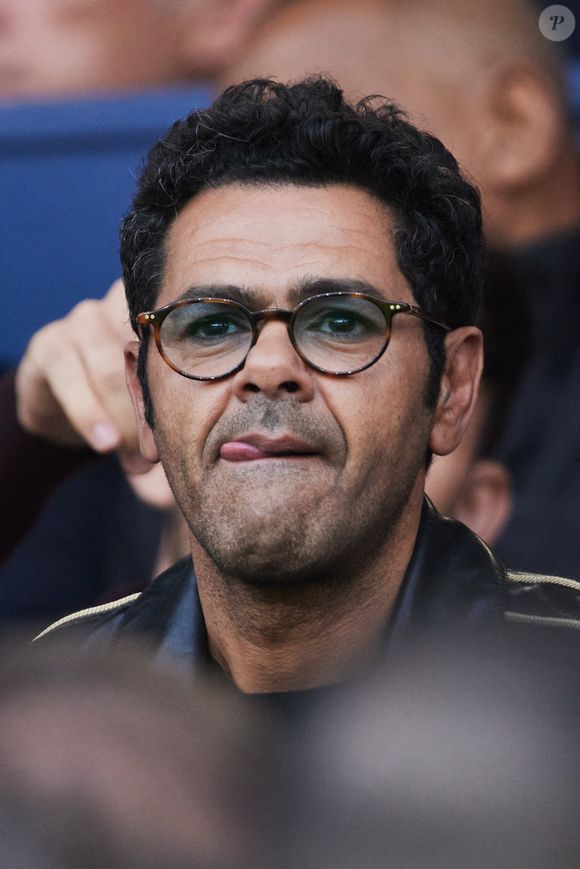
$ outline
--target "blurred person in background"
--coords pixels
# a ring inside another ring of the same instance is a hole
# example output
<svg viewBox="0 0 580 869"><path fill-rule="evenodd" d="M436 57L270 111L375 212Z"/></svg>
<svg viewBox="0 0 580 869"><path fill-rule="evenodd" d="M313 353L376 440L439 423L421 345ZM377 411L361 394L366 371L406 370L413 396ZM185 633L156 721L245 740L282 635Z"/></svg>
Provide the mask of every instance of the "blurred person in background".
<svg viewBox="0 0 580 869"><path fill-rule="evenodd" d="M135 89L210 78L235 56L241 45L269 7L275 5L278 0L127 0L0 0L0 101L52 99L124 89Z"/></svg>
<svg viewBox="0 0 580 869"><path fill-rule="evenodd" d="M505 562L522 569L580 577L580 528L577 517L580 504L580 345L578 338L580 323L580 172L567 98L561 43L547 41L538 28L539 6L527 0L496 0L483 4L475 0L362 0L356 4L343 0L297 0L276 11L258 29L241 62L233 63L222 80L223 84L257 75L272 75L285 82L319 70L334 76L351 97L380 92L399 103L414 121L442 139L482 190L486 236L493 247L510 251L514 277L532 306L533 350L495 455L508 465L514 484L513 514L497 547Z"/></svg>

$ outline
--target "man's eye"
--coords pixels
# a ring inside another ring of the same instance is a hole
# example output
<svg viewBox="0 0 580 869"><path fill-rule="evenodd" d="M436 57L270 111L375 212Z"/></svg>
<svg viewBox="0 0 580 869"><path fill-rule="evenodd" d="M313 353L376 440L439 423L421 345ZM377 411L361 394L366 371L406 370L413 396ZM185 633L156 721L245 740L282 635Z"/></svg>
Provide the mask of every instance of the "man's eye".
<svg viewBox="0 0 580 869"><path fill-rule="evenodd" d="M323 331L342 333L348 333L363 325L356 315L341 313L339 314L329 314L322 318L319 327Z"/></svg>
<svg viewBox="0 0 580 869"><path fill-rule="evenodd" d="M369 325L363 317L353 312L339 310L319 313L310 326L310 329L326 336L345 336L361 336L369 333Z"/></svg>
<svg viewBox="0 0 580 869"><path fill-rule="evenodd" d="M231 317L227 316L212 315L200 318L189 323L187 327L184 331L184 338L200 339L209 338L220 338L238 334L242 331L241 324Z"/></svg>

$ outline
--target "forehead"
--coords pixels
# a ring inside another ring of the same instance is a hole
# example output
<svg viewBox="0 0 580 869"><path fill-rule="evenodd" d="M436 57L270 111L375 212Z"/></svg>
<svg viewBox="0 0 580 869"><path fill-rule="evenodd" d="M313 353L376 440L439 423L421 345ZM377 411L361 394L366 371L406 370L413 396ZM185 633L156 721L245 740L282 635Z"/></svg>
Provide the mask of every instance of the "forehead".
<svg viewBox="0 0 580 869"><path fill-rule="evenodd" d="M170 302L193 285L224 284L247 287L263 295L264 304L282 304L291 286L306 279L331 278L362 281L371 284L387 296L411 300L411 293L398 267L392 237L394 219L385 208L369 194L355 187L339 184L317 188L288 185L272 186L232 185L202 192L184 207L170 228L166 241L166 262L163 282L158 304Z"/></svg>

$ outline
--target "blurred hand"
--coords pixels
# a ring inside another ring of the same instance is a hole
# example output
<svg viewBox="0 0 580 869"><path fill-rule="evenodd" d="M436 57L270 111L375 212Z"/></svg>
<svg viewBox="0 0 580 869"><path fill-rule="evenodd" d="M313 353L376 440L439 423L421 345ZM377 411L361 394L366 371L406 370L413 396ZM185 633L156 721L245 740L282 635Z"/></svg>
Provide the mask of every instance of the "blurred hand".
<svg viewBox="0 0 580 869"><path fill-rule="evenodd" d="M20 423L27 431L62 446L88 445L98 452L118 451L127 470L138 474L152 467L139 454L137 432L130 398L125 381L123 347L132 336L122 281L118 279L102 300L86 300L75 306L67 316L44 327L34 335L19 366L16 377L17 412Z"/></svg>

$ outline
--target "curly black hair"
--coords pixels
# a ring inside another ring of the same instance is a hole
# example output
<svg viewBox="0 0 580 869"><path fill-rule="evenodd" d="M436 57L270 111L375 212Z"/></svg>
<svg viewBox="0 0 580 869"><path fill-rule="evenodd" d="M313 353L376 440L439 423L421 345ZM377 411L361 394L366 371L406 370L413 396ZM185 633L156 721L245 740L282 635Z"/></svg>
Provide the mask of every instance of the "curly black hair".
<svg viewBox="0 0 580 869"><path fill-rule="evenodd" d="M479 191L462 176L455 159L437 138L413 127L395 104L380 97L368 97L355 105L349 104L334 80L319 76L288 85L261 78L228 87L208 109L197 110L175 124L150 152L140 178L132 209L123 222L121 232L121 260L132 326L138 313L155 307L164 269L165 239L169 227L183 206L201 190L234 183L318 186L340 183L361 187L389 209L395 223L393 238L399 265L420 308L453 327L476 323L481 293L482 225ZM440 329L424 324L432 374L427 389L427 404L434 405L444 360L444 337ZM144 383L144 363L139 372Z"/></svg>

